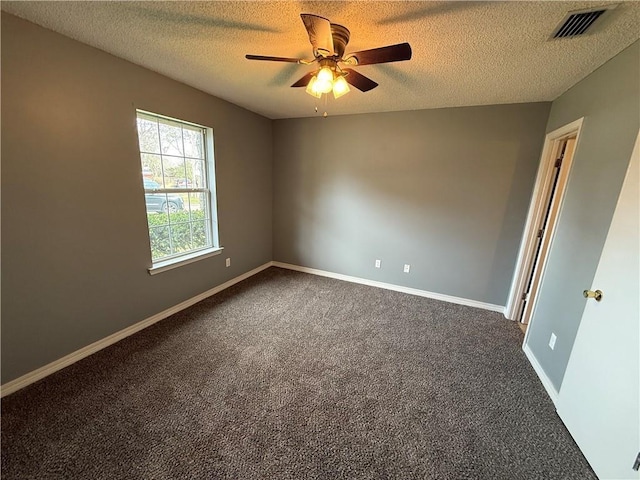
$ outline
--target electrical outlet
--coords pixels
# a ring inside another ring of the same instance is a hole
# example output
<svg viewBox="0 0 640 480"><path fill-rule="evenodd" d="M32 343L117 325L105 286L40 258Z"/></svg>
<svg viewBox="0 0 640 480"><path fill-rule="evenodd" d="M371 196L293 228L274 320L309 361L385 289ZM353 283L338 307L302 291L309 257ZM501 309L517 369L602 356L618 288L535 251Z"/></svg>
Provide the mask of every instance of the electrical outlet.
<svg viewBox="0 0 640 480"><path fill-rule="evenodd" d="M231 263L231 259L229 258L227 258L225 263L226 265L226 267L230 267Z"/></svg>
<svg viewBox="0 0 640 480"><path fill-rule="evenodd" d="M381 268L381 260L377 259L375 261L375 268Z"/></svg>
<svg viewBox="0 0 640 480"><path fill-rule="evenodd" d="M405 264L404 267L404 273L409 273L410 271L410 264Z"/></svg>
<svg viewBox="0 0 640 480"><path fill-rule="evenodd" d="M553 350L554 349L557 338L557 336L553 333L552 332L549 343L549 347Z"/></svg>

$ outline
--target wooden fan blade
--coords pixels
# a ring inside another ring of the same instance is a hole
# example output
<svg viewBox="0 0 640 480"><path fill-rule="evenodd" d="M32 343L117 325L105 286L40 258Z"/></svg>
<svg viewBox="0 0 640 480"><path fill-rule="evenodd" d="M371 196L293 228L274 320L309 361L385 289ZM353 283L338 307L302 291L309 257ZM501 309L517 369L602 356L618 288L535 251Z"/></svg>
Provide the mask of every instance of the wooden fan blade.
<svg viewBox="0 0 640 480"><path fill-rule="evenodd" d="M247 54L245 57L250 60L272 61L281 62L298 63L302 63L300 59L281 57L254 55Z"/></svg>
<svg viewBox="0 0 640 480"><path fill-rule="evenodd" d="M408 60L411 59L412 51L409 43L403 43L357 52L349 54L346 60L353 57L357 60L357 65L364 65L385 63Z"/></svg>
<svg viewBox="0 0 640 480"><path fill-rule="evenodd" d="M308 85L315 73L316 72L310 72L291 85L291 87L305 87Z"/></svg>
<svg viewBox="0 0 640 480"><path fill-rule="evenodd" d="M334 49L333 40L330 21L326 18L311 14L301 14L302 20L308 33L310 42L314 50L314 54L318 53L324 56L331 56L335 54Z"/></svg>
<svg viewBox="0 0 640 480"><path fill-rule="evenodd" d="M347 68L342 70L348 74L345 77L346 81L361 91L366 92L378 86L376 82L352 69Z"/></svg>

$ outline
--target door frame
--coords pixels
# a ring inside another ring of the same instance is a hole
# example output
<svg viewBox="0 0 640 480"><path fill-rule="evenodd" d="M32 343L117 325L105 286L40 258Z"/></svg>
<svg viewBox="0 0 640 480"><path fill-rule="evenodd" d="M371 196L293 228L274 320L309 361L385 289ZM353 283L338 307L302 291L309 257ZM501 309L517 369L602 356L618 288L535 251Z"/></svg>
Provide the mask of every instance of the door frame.
<svg viewBox="0 0 640 480"><path fill-rule="evenodd" d="M504 315L507 319L516 321L522 308L522 294L529 280L529 274L534 252L537 242L538 227L548 207L545 201L551 188L550 181L553 174L559 149L565 139L575 137L576 141L573 155L562 164L559 178L557 183L554 203L559 211L563 199L572 162L578 147L580 134L583 125L584 117L555 130L546 135L534 188L515 268L507 303L505 307ZM548 247L551 243L558 218L557 215L549 225L545 233ZM539 258L535 274L540 275L544 270L546 263L548 248L545 253ZM537 291L533 291L529 303L527 310L532 313L537 299Z"/></svg>

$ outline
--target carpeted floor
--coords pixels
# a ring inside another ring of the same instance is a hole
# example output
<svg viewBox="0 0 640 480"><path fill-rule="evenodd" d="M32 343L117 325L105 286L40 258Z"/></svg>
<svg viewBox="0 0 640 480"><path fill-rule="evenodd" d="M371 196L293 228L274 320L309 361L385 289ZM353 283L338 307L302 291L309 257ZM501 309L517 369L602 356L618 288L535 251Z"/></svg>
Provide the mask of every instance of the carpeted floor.
<svg viewBox="0 0 640 480"><path fill-rule="evenodd" d="M554 407L521 350L522 332L500 314L272 267L255 276L2 400L2 479L584 479L596 478L554 411Z"/></svg>

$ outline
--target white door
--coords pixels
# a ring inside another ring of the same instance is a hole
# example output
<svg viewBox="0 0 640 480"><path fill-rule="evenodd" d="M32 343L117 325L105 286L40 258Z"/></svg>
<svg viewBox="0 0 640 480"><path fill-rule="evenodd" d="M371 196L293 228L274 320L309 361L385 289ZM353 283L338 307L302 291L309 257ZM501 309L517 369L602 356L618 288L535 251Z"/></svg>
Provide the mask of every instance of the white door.
<svg viewBox="0 0 640 480"><path fill-rule="evenodd" d="M592 297L587 302L558 398L557 411L588 461L600 479L640 479L640 473L631 469L640 450L640 208L639 135L635 145L631 160L593 283L583 288L603 291L602 301L597 302Z"/></svg>

